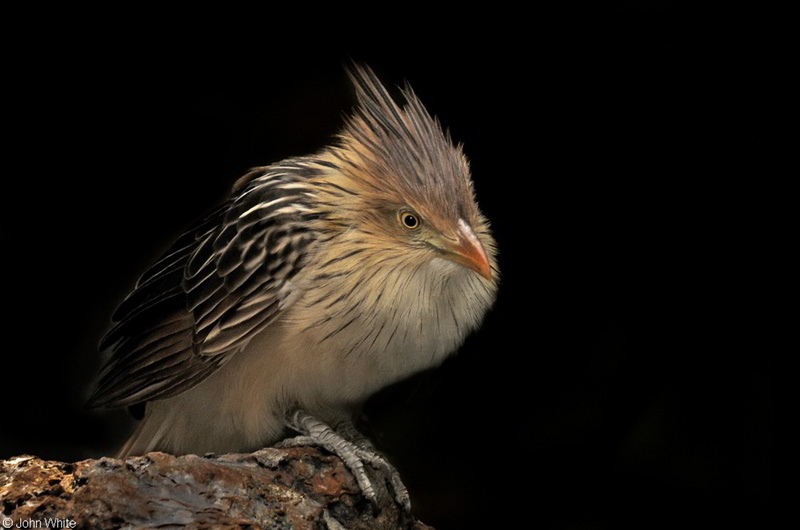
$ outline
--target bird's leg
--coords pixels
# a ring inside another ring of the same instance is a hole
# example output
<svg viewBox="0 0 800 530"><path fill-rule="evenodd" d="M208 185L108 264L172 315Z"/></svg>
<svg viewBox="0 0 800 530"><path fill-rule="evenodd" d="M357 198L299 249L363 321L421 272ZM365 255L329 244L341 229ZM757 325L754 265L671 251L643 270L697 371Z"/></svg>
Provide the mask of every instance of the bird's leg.
<svg viewBox="0 0 800 530"><path fill-rule="evenodd" d="M336 425L335 429L341 436L357 445L363 449L368 450L375 451L375 447L369 439L356 429L356 428L352 421L345 420Z"/></svg>
<svg viewBox="0 0 800 530"><path fill-rule="evenodd" d="M288 411L285 420L288 427L300 433L298 437L287 439L277 444L278 447L292 447L312 445L320 446L340 457L353 474L364 496L377 506L377 494L364 469L364 464L358 454L359 447L345 439L326 424L300 409L295 409Z"/></svg>
<svg viewBox="0 0 800 530"><path fill-rule="evenodd" d="M364 467L365 462L389 475L396 501L409 513L411 509L409 495L399 476L397 470L382 457L376 453L371 443L355 429L351 422L344 422L338 426L336 430L309 414L299 409L292 409L286 413L285 421L288 427L302 434L278 443L276 447L293 447L313 445L320 446L339 456L354 476L364 496L376 507L378 506L378 495Z"/></svg>
<svg viewBox="0 0 800 530"><path fill-rule="evenodd" d="M378 452L370 440L357 430L351 421L343 421L336 426L336 429L342 436L358 446L361 450L362 459L377 469L381 469L386 475L390 477L390 481L395 494L396 501L408 511L410 512L410 496L396 468Z"/></svg>

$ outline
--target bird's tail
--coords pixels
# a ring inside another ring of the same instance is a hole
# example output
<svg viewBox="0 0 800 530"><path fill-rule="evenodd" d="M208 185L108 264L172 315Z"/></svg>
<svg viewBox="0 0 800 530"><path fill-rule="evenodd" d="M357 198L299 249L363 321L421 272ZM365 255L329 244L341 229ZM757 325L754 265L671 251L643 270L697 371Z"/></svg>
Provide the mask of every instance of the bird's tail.
<svg viewBox="0 0 800 530"><path fill-rule="evenodd" d="M148 411L128 440L123 445L114 457L121 459L130 456L139 456L156 450L163 445L162 442L170 424L161 416Z"/></svg>

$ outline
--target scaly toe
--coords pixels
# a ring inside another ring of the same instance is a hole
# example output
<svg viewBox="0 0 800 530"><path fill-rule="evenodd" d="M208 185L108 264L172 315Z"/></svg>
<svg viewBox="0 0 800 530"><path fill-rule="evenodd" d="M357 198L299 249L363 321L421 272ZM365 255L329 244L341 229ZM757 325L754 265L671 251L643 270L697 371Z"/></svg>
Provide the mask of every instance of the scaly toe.
<svg viewBox="0 0 800 530"><path fill-rule="evenodd" d="M402 480L399 473L394 466L390 463L382 456L367 449L357 448L357 456L363 461L368 463L373 467L389 476L391 485L394 492L395 500L404 508L407 513L411 513L411 506L409 493Z"/></svg>

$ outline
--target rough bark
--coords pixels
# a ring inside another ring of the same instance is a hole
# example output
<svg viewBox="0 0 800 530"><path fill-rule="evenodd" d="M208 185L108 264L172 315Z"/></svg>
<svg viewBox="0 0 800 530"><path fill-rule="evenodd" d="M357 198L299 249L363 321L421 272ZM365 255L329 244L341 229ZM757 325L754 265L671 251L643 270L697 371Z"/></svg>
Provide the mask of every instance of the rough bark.
<svg viewBox="0 0 800 530"><path fill-rule="evenodd" d="M381 506L377 511L361 494L355 480L340 459L316 448L266 449L250 454L174 456L156 452L123 460L108 458L70 463L43 460L28 455L0 461L0 530L5 527L45 528L57 522L67 528L174 527L204 528L361 529L412 528L423 530L430 527L410 519L394 501L383 477L375 472L374 481L381 497Z"/></svg>

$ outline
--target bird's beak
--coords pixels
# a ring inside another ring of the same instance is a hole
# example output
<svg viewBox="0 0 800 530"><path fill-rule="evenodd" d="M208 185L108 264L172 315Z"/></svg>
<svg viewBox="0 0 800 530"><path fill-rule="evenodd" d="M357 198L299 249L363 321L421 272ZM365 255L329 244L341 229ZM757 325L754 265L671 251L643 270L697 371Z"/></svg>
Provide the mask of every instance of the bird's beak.
<svg viewBox="0 0 800 530"><path fill-rule="evenodd" d="M492 270L485 250L481 242L467 223L463 220L459 220L459 226L455 240L448 239L442 248L447 259L467 267L478 273L484 278L490 282L492 278Z"/></svg>

